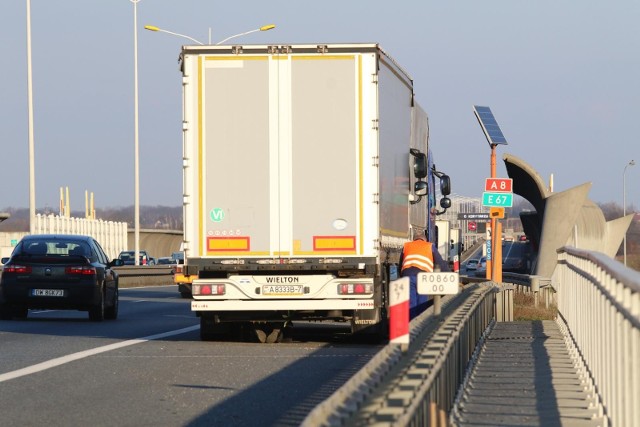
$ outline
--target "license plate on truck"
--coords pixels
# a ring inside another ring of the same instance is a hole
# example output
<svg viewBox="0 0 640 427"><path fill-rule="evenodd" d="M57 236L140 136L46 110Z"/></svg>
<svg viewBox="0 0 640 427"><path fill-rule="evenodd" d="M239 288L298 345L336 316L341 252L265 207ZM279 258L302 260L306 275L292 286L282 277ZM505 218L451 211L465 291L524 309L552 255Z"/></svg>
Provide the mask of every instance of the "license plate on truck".
<svg viewBox="0 0 640 427"><path fill-rule="evenodd" d="M58 289L33 289L32 292L32 296L57 297L64 297L64 290Z"/></svg>
<svg viewBox="0 0 640 427"><path fill-rule="evenodd" d="M263 285L262 290L262 295L275 296L284 296L303 295L303 285Z"/></svg>

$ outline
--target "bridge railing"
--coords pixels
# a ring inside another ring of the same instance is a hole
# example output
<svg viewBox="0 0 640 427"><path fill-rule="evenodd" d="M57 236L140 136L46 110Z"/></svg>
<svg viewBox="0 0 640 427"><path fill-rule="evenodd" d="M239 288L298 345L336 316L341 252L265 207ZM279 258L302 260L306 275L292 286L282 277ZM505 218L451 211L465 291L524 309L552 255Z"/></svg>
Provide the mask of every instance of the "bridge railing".
<svg viewBox="0 0 640 427"><path fill-rule="evenodd" d="M566 247L558 250L558 263L552 278L553 286L557 292L558 311L584 363L585 374L590 376L602 401L602 405L611 426L633 426L640 420L640 406L637 401L640 394L640 274L603 254Z"/></svg>
<svg viewBox="0 0 640 427"><path fill-rule="evenodd" d="M441 315L435 315L432 307L411 321L411 344L406 352L402 352L399 345L389 344L360 371L330 397L311 411L302 426L381 425L446 425L460 385L466 381L466 365L477 356L476 345L484 338L490 324L512 316L512 293L493 283L486 282L467 285L459 295L444 297Z"/></svg>

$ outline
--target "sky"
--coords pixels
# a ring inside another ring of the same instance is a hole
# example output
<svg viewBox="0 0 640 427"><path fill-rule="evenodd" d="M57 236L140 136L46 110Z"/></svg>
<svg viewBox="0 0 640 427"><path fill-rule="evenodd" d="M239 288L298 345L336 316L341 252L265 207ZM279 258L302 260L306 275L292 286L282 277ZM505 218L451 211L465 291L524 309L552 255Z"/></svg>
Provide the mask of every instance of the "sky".
<svg viewBox="0 0 640 427"><path fill-rule="evenodd" d="M514 155L530 164L547 183L553 174L554 191L562 191L591 181L590 197L594 202L622 204L625 188L627 207L640 207L640 3L636 0L601 1L587 0L482 0L431 1L325 0L318 2L286 0L221 1L203 0L140 0L137 4L138 41L140 205L180 206L182 198L181 76L177 60L182 45L191 42L180 37L144 30L144 25L152 25L206 42L216 43L229 36L272 23L277 28L234 39L234 43L257 44L335 43L376 42L412 76L418 102L429 115L432 148L437 168L451 176L453 194L480 198L490 171L490 148L473 113L473 105L490 106L509 144L497 148L497 177L507 177L502 154ZM134 4L131 0L31 0L36 209L58 209L61 188L69 188L71 211L84 210L86 192L93 193L96 208L133 206L134 202ZM29 182L26 0L2 0L0 8L0 209L29 207ZM626 167L631 160L639 161L635 167Z"/></svg>

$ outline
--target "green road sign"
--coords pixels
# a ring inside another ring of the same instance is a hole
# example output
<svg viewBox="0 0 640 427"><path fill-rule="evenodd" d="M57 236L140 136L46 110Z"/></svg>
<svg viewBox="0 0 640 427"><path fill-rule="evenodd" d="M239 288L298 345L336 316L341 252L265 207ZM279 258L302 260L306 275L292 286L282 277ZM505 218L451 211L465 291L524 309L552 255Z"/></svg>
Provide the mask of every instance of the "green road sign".
<svg viewBox="0 0 640 427"><path fill-rule="evenodd" d="M512 207L513 201L513 193L489 192L483 192L483 206L496 207Z"/></svg>

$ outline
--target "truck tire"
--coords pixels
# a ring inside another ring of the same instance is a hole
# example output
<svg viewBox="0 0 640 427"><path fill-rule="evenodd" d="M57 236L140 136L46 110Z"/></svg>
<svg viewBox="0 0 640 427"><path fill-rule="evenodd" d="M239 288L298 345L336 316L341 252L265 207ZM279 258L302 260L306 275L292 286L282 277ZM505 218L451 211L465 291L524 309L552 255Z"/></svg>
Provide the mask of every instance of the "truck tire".
<svg viewBox="0 0 640 427"><path fill-rule="evenodd" d="M381 273L378 284L375 288L374 300L377 308L373 310L355 310L351 325L351 331L355 339L364 341L364 342L377 344L386 341L389 335L388 322L388 310L387 306L388 302L389 270L389 264L384 264ZM369 322L358 323L356 322L365 320Z"/></svg>
<svg viewBox="0 0 640 427"><path fill-rule="evenodd" d="M216 339L220 335L216 333L216 329L217 330L214 318L211 316L207 316L201 313L200 320L200 337L202 341L211 341Z"/></svg>

